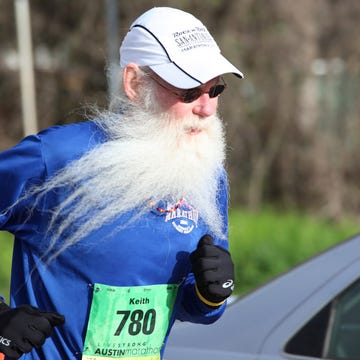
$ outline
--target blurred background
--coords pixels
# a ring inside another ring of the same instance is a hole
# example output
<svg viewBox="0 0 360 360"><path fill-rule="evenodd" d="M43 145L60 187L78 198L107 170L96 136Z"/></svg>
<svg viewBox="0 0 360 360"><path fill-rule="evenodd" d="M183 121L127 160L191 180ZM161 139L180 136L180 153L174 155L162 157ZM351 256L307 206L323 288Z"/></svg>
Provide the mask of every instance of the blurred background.
<svg viewBox="0 0 360 360"><path fill-rule="evenodd" d="M356 0L306 0L298 1L276 0L184 0L170 1L76 0L30 0L30 25L34 75L36 130L47 127L86 119L86 104L95 104L106 108L109 98L117 85L118 48L132 21L144 11L154 6L173 6L190 12L204 22L220 46L224 55L244 72L246 78L240 81L231 75L225 77L229 87L221 98L220 112L225 122L229 147L227 167L230 177L233 239L247 239L253 255L257 237L253 230L264 229L259 241L264 240L260 256L266 258L271 257L263 246L271 246L281 237L292 243L302 233L304 221L309 216L322 224L318 231L312 231L307 241L327 244L324 233L333 243L359 230L360 190L360 105L358 100L360 91L360 43L356 37L360 32L360 2ZM24 136L23 115L21 95L19 44L15 5L23 0L0 0L0 151L14 145ZM279 235L286 227L287 218L275 228L270 226L289 213L295 213L299 222L292 220L291 234ZM350 224L335 237L335 226L343 224L345 220ZM267 217L264 225L261 219L265 212ZM245 233L246 229L253 229L251 233ZM241 261L250 261L248 256Z"/></svg>
<svg viewBox="0 0 360 360"><path fill-rule="evenodd" d="M360 2L356 0L307 0L297 1L275 0L227 0L127 1L115 0L117 36L111 40L117 54L122 39L132 21L144 11L153 6L174 6L191 12L205 23L221 47L223 53L245 73L245 79L241 82L229 75L226 79L230 86L222 100L221 113L226 123L230 148L228 165L232 186L232 202L254 209L260 208L263 203L273 203L279 206L315 211L334 219L341 217L345 213L358 214L360 207L360 105L359 101L360 43L355 37L360 31ZM86 115L81 106L91 103L106 107L108 99L107 71L109 64L108 28L111 17L107 12L110 0L30 0L32 40L34 61L38 130L51 125L83 120ZM0 150L15 144L23 135L16 24L14 0L1 0L0 12Z"/></svg>

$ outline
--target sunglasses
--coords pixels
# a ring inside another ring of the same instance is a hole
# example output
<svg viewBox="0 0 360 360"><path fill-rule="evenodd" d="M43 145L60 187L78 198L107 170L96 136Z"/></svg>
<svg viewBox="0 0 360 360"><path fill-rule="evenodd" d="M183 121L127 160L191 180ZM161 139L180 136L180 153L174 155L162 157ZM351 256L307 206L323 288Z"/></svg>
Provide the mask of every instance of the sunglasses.
<svg viewBox="0 0 360 360"><path fill-rule="evenodd" d="M208 94L210 98L214 98L219 96L225 90L226 86L225 81L221 78L222 83L212 86L208 91L204 91L198 87L195 88L176 91L167 87L167 86L154 76L149 73L146 74L160 86L172 94L183 103L190 103L196 100L204 94Z"/></svg>

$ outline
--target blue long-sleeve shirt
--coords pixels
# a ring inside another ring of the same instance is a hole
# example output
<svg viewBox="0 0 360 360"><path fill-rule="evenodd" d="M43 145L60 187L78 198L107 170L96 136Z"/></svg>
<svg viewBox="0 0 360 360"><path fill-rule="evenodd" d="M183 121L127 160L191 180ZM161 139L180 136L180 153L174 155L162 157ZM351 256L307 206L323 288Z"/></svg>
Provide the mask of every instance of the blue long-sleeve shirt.
<svg viewBox="0 0 360 360"><path fill-rule="evenodd" d="M221 316L225 305L215 308L208 307L200 301L194 290L194 278L189 260L189 253L195 249L200 237L209 232L203 220L183 205L171 215L154 210L145 214L119 232L112 231L122 222L122 217L94 232L62 253L48 265L41 260L49 240L45 236L50 214L44 210L57 204L59 200L57 192L52 192L43 197L32 212L28 212L35 200L31 197L5 211L21 197L28 188L35 184L41 184L56 173L60 169L104 141L106 137L93 121L49 128L37 134L26 138L16 146L0 154L0 230L5 230L15 234L11 282L11 306L30 304L42 310L56 311L64 315L66 320L65 325L56 327L53 334L40 349L34 349L31 353L24 355L23 359L81 359L94 287L96 283L122 287L147 286L159 284L178 284L179 288L166 335L165 341L173 324L176 319L201 323L211 323ZM219 180L218 204L221 204L223 218L227 221L227 187L225 170ZM178 231L183 223L194 227L189 233ZM227 248L227 242L222 240L221 245ZM215 238L216 244L221 241Z"/></svg>

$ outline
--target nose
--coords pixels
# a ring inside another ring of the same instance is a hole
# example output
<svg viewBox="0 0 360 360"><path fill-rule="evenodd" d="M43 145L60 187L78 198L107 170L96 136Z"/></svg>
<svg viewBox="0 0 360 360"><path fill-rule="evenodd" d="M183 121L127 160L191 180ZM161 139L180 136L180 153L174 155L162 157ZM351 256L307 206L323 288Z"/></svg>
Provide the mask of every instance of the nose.
<svg viewBox="0 0 360 360"><path fill-rule="evenodd" d="M212 98L210 98L208 94L204 93L195 101L193 107L192 111L194 115L198 115L200 117L208 117L215 114L217 108L218 102L218 97Z"/></svg>

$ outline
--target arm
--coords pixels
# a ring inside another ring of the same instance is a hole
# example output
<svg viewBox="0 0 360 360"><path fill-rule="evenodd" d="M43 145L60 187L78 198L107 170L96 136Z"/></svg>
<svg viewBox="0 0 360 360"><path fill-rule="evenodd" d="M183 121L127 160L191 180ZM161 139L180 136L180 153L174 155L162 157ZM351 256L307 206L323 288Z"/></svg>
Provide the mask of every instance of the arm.
<svg viewBox="0 0 360 360"><path fill-rule="evenodd" d="M24 193L30 188L32 184L37 183L44 176L45 168L41 153L41 144L39 136L30 136L13 148L0 153L0 229L16 233L27 220L26 208L31 206L33 200L31 196L27 198L23 198ZM11 308L5 303L3 298L0 295L0 351L11 358L17 359L24 353L31 351L33 347L38 347L42 345L47 337L51 335L54 327L64 323L64 317L58 313L41 311L29 305L22 305L15 308Z"/></svg>
<svg viewBox="0 0 360 360"><path fill-rule="evenodd" d="M234 266L228 248L228 243L227 239L214 241L211 235L204 235L199 242L197 249L190 255L190 259L192 266L192 271L188 276L183 286L182 303L182 308L178 316L178 320L204 323L211 323L217 320L222 314L225 309L227 297L231 295L234 287ZM226 175L224 171L219 182L219 189L217 202L224 221L223 226L223 232L227 237L228 229L228 193Z"/></svg>

